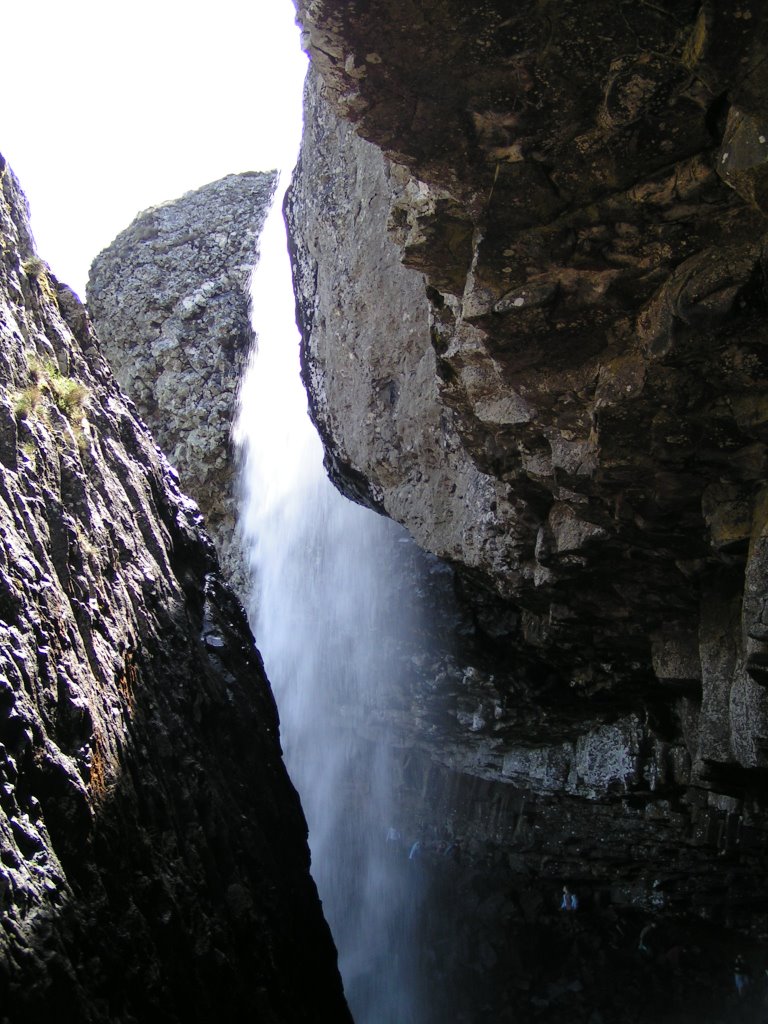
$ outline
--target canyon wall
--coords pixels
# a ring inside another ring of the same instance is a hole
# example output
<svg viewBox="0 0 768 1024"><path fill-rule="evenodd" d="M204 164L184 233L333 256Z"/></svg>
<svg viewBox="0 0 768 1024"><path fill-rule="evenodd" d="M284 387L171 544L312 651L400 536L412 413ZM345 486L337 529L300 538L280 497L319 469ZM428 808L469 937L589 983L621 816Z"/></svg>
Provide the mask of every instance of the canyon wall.
<svg viewBox="0 0 768 1024"><path fill-rule="evenodd" d="M341 488L406 524L418 542L457 565L488 630L531 675L630 704L648 682L711 685L705 623L728 601L737 615L740 682L725 735L701 744L698 760L718 759L718 744L743 765L762 765L764 631L763 558L765 460L761 177L766 160L760 120L761 12L679 4L632 15L595 3L576 25L574 4L554 12L525 3L509 18L491 3L471 12L446 2L429 20L395 1L375 11L356 3L298 5L315 71L324 82L324 103L347 117L388 159L364 147L341 153L330 111L309 129L289 215L293 220L306 377L332 472ZM424 277L395 270L366 255L385 218L395 254ZM328 250L342 244L354 253L350 269L322 266ZM756 719L754 735L739 739L745 717Z"/></svg>
<svg viewBox="0 0 768 1024"><path fill-rule="evenodd" d="M111 374L83 305L35 253L24 199L8 164L0 157L0 694L0 1015L5 1021L180 1022L251 1019L267 1022L348 1021L334 951L310 874L305 821L281 759L276 708L240 605L223 580L198 507L180 491L177 477Z"/></svg>
<svg viewBox="0 0 768 1024"><path fill-rule="evenodd" d="M765 320L766 14L758 2L614 5L607 2L483 4L302 0L297 4L311 63L301 157L287 202L304 376L331 477L345 494L403 523L420 545L450 568L412 556L412 587L427 594L436 616L433 635L395 654L404 671L389 714L399 737L400 856L421 840L419 918L409 950L435 1022L723 1022L747 1010L734 1004L732 958L742 951L752 968L755 1013L768 950L768 828L764 792L768 727L765 597ZM579 893L578 914L558 911L563 884ZM145 251L142 246L114 273L116 282ZM125 343L133 358L145 343L138 333ZM172 300L147 335L161 334Z"/></svg>
<svg viewBox="0 0 768 1024"><path fill-rule="evenodd" d="M768 917L764 791L768 729L766 682L765 170L766 12L757 2L616 6L608 3L430 4L298 0L310 64L301 155L287 203L305 382L331 476L343 493L404 523L420 545L451 564L461 605L453 655L430 668L410 691L410 729L400 781L406 835L426 840L425 883L435 893L421 951L439 1014L458 1020L729 1020L733 953L741 947L762 977ZM563 883L578 888L584 912L576 921L556 912ZM647 925L655 925L652 956L637 947ZM458 867L437 850L462 850Z"/></svg>

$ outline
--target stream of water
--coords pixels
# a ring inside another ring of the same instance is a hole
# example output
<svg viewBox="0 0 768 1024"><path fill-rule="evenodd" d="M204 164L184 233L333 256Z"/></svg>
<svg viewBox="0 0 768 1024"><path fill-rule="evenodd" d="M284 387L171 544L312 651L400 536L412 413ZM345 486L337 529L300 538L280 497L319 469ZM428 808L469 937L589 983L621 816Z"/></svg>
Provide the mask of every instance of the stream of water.
<svg viewBox="0 0 768 1024"><path fill-rule="evenodd" d="M398 526L342 497L327 479L322 463L322 446L307 413L307 400L299 375L299 345L279 189L261 241L261 260L252 286L257 349L243 385L238 436L244 450L244 523L255 584L251 621L278 703L286 762L307 816L313 872L336 943L347 997L357 1024L418 1024L422 1023L413 932L420 903L419 866L407 837L399 835L390 758L398 743L383 702L391 709L400 685L401 638L418 627L420 608L405 576L404 553L410 542Z"/></svg>

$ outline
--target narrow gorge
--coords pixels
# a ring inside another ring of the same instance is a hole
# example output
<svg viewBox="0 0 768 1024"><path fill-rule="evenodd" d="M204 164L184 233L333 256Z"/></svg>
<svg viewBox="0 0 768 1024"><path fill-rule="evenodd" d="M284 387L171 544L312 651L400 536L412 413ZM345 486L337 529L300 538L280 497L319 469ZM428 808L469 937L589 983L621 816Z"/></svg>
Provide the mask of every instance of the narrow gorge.
<svg viewBox="0 0 768 1024"><path fill-rule="evenodd" d="M275 411L264 414L241 452L229 437L253 336L248 289L276 180L274 173L234 175L141 214L93 264L86 310L34 252L23 196L2 162L0 470L0 685L0 876L3 890L0 1020L121 1022L250 1020L374 1024L720 1024L764 1020L768 998L768 541L765 215L768 211L768 9L758 0L601 1L295 0L309 69L301 151L283 206L300 340L290 333L316 432L310 461L293 464ZM269 484L252 461L258 444L269 448L281 499L254 523L236 502L265 503ZM262 390L241 395L266 411L273 381L255 364ZM277 699L278 711L241 605L247 606ZM749 981L743 996L734 985L737 956Z"/></svg>
<svg viewBox="0 0 768 1024"><path fill-rule="evenodd" d="M8 164L0 158L0 535L0 686L0 877L2 881L0 981L0 1019L9 1022L201 1022L247 1018L273 1022L348 1019L333 946L311 878L304 817L282 761L275 703L241 606L224 581L198 507L178 489L178 475L158 449L132 403L118 388L84 308L72 291L58 282L34 249L24 197Z"/></svg>

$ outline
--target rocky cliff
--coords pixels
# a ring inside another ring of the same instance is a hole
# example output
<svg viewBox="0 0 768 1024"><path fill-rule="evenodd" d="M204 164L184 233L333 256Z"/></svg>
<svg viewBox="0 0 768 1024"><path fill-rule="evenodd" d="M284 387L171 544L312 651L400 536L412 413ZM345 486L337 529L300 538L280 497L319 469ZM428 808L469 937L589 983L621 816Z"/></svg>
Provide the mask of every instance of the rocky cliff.
<svg viewBox="0 0 768 1024"><path fill-rule="evenodd" d="M374 179L363 162L337 171L329 112L306 144L293 207L313 210L320 225L297 237L300 310L305 336L306 375L339 485L405 523L421 544L456 563L473 589L500 608L489 628L532 672L555 676L557 687L633 695L636 682L701 682L710 659L696 637L707 608L732 596L742 620L740 704L762 721L763 612L759 584L764 518L762 214L758 183L762 176L760 10L674 5L632 16L597 3L576 25L577 6L550 12L525 4L510 18L491 3L469 13L448 3L429 21L396 2L374 13L354 3L300 5L315 68L326 82L326 99L389 156ZM417 274L399 274L366 257L376 196L386 205L389 232L407 266L425 274L426 290ZM319 247L337 244L341 234L358 253L353 272L324 278ZM739 740L735 721L719 741L743 764L761 765L759 734ZM321 211L327 199L346 222L330 226ZM378 289L392 281L379 331ZM699 758L719 755L705 743ZM406 276L412 292L399 298Z"/></svg>
<svg viewBox="0 0 768 1024"><path fill-rule="evenodd" d="M741 942L761 972L766 931L764 782L768 731L766 684L765 320L766 13L761 3L574 4L412 4L298 0L311 67L302 154L287 204L305 377L332 476L342 491L404 523L419 543L453 565L466 614L456 663L445 663L412 696L413 729L401 782L412 833L461 841L466 852L461 871L434 858L431 876L441 913L425 923L425 962L455 1019L725 1020L734 950ZM575 882L590 913L567 925L553 912L561 884ZM652 956L643 961L637 938L649 922L658 926Z"/></svg>
<svg viewBox="0 0 768 1024"><path fill-rule="evenodd" d="M179 474L182 486L194 496L204 514L227 577L245 601L249 585L236 538L235 458L230 437L241 377L253 342L249 289L251 273L258 258L258 239L268 210L276 180L274 173L248 173L226 177L140 214L92 264L87 291L88 309L114 372Z"/></svg>
<svg viewBox="0 0 768 1024"><path fill-rule="evenodd" d="M274 702L241 608L223 581L197 507L179 491L177 478L112 376L83 306L34 252L25 203L9 166L0 158L0 773L0 1016L6 1021L178 1022L250 1019L267 1022L349 1020L335 966L335 954L309 874L305 823L282 763Z"/></svg>

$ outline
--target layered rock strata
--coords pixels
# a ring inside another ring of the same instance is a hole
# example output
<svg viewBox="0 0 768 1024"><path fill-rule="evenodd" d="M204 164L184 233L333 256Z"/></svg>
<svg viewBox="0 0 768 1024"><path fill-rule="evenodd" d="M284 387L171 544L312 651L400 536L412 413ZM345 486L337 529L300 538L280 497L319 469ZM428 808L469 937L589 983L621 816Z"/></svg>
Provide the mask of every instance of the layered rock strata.
<svg viewBox="0 0 768 1024"><path fill-rule="evenodd" d="M34 252L25 203L9 166L0 158L0 859L0 1014L6 1021L180 1022L245 1019L273 1022L348 1019L330 938L311 879L304 818L282 763L275 704L239 604L223 581L197 506L186 498L131 402L118 390L83 306Z"/></svg>
<svg viewBox="0 0 768 1024"><path fill-rule="evenodd" d="M703 742L697 759L718 757L718 745L744 765L762 765L760 725L743 738L740 718L763 719L762 487L765 476L761 174L761 5L677 5L629 14L605 4L547 12L536 5L464 7L444 2L428 18L395 0L374 10L354 3L298 4L314 67L325 83L327 101L390 158L363 155L354 167L344 166L328 112L307 135L294 204L313 211L313 225L294 232L307 379L335 478L343 489L403 522L422 545L457 564L473 592L481 623L533 678L555 678L557 692L609 692L611 700L632 704L639 686L689 684L709 691L704 705L716 703L703 634L725 600L741 624L734 639L739 680L731 722L720 722L721 737ZM426 275L426 293L416 275L399 274L364 256L369 238L352 254L353 270L324 277L319 258L344 235L352 251L363 233L380 232L386 204L389 233L406 265ZM374 185L368 167L379 159Z"/></svg>
<svg viewBox="0 0 768 1024"><path fill-rule="evenodd" d="M249 278L258 258L258 239L268 210L276 180L275 173L246 173L227 177L141 213L92 264L87 291L88 309L121 386L131 396L164 452L179 471L182 485L199 503L228 579L244 600L248 592L248 577L236 536L235 456L230 434L237 407L238 388L254 338L250 320Z"/></svg>
<svg viewBox="0 0 768 1024"><path fill-rule="evenodd" d="M733 954L741 945L757 973L766 956L764 775L768 729L765 683L765 429L764 144L766 11L757 3L648 6L436 3L301 2L297 3L312 64L301 157L287 203L305 377L330 472L340 490L404 523L419 543L454 566L464 609L455 655L425 658L424 671L399 694L390 716L403 726L402 800L409 839L429 839L423 884L435 895L423 923L425 974L455 1020L730 1020ZM576 885L586 912L574 920L557 915L561 884ZM638 939L649 923L657 925L648 961ZM461 850L459 870L442 859L450 842Z"/></svg>

